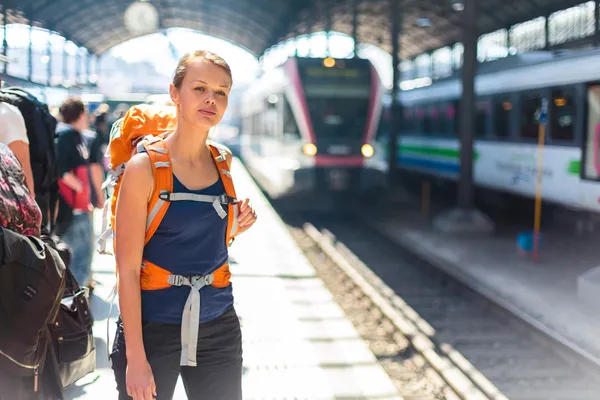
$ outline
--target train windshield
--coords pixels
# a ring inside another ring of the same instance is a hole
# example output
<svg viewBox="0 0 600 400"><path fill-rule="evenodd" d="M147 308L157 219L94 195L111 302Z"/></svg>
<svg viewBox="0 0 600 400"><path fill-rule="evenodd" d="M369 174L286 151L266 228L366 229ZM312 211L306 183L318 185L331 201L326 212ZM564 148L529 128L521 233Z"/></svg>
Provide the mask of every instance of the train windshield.
<svg viewBox="0 0 600 400"><path fill-rule="evenodd" d="M307 100L309 112L315 134L319 138L336 138L355 139L360 140L364 134L369 106L369 98L349 98L327 97L313 97L307 96Z"/></svg>
<svg viewBox="0 0 600 400"><path fill-rule="evenodd" d="M364 134L368 116L371 91L371 69L368 60L355 59L336 60L333 67L325 67L323 62L318 59L298 59L300 76L311 120L316 137L322 139L335 139L339 138L361 140Z"/></svg>

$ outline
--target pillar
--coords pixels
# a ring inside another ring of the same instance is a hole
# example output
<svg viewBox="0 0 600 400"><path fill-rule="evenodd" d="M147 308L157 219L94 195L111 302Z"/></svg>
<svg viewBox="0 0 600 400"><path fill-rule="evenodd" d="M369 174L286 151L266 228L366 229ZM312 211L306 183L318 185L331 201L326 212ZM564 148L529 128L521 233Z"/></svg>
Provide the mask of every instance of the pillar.
<svg viewBox="0 0 600 400"><path fill-rule="evenodd" d="M400 56L399 58L401 29L400 24L400 0L389 0L390 9L391 27L392 56L393 72L393 78L391 94L391 102L392 122L389 135L388 148L389 185L393 186L396 179L398 151L398 137L401 123L402 113L400 102L398 101L400 73L399 68Z"/></svg>
<svg viewBox="0 0 600 400"><path fill-rule="evenodd" d="M357 50L358 52L358 18L359 10L358 8L360 0L353 0L352 7L353 5L352 14L352 36L354 44L354 50L353 48L354 58L358 57Z"/></svg>
<svg viewBox="0 0 600 400"><path fill-rule="evenodd" d="M464 48L462 74L462 97L460 105L459 128L460 126L460 175L458 191L458 207L464 209L472 209L474 204L473 165L473 150L475 119L475 92L474 87L477 64L477 40L478 38L476 0L464 0L465 7L463 13L463 42Z"/></svg>
<svg viewBox="0 0 600 400"><path fill-rule="evenodd" d="M29 34L28 55L28 79L31 83L33 80L33 28L32 21L28 21L30 22L29 29Z"/></svg>
<svg viewBox="0 0 600 400"><path fill-rule="evenodd" d="M4 26L3 31L3 55L6 59L7 55L8 50L7 31L7 7L4 7L3 14L3 22ZM7 75L8 62L5 62L3 66L3 75Z"/></svg>
<svg viewBox="0 0 600 400"><path fill-rule="evenodd" d="M477 63L477 45L478 37L477 14L476 8L478 0L464 0L464 8L462 12L463 42L464 47L463 62L461 73L462 77L462 96L460 106L459 122L460 138L460 169L458 187L458 202L457 207L441 214L434 221L435 228L440 232L452 235L458 235L463 234L480 236L490 234L494 231L494 225L491 219L474 207L473 158L474 153L475 107L475 79Z"/></svg>

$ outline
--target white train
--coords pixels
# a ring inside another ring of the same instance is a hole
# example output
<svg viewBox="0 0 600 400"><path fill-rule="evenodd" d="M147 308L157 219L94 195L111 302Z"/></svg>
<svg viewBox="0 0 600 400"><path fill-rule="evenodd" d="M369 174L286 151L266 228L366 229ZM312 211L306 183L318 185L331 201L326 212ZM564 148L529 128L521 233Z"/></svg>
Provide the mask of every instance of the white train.
<svg viewBox="0 0 600 400"><path fill-rule="evenodd" d="M338 194L371 189L384 184L386 163L382 153L375 151L373 145L381 114L383 89L375 68L368 60L359 59L305 58L292 57L288 59L282 66L267 72L245 90L241 104L242 130L240 148L241 156L247 168L263 189L274 199L305 194L326 197L333 192Z"/></svg>
<svg viewBox="0 0 600 400"><path fill-rule="evenodd" d="M535 196L538 162L538 127L536 117L543 96L549 100L549 118L543 152L543 199L579 210L600 211L600 50L588 50L527 53L481 65L476 80L476 134L474 162L474 178L476 185L530 197ZM399 141L398 162L399 168L456 180L459 172L458 111L461 89L460 76L434 82L431 86L400 92L404 116ZM385 111L377 142L384 143L390 114Z"/></svg>

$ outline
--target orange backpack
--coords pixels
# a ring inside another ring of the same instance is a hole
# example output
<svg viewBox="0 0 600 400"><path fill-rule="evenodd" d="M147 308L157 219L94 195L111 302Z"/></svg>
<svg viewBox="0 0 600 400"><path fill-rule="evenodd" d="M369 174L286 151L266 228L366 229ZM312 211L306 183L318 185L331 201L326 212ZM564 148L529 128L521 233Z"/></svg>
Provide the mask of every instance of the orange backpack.
<svg viewBox="0 0 600 400"><path fill-rule="evenodd" d="M199 201L212 203L215 210L221 218L228 218L225 240L227 247L231 245L238 231L238 208L235 190L226 157L227 153L222 146L209 142L209 147L226 192L219 196L212 196L188 193L173 193L173 173L167 148L163 139L176 127L176 108L171 106L160 106L143 104L132 107L122 120L117 121L112 129L109 147L111 171L102 188L112 188L111 202L105 205L102 234L98 241L100 254L109 254L106 249L106 242L115 231L115 215L117 201L126 164L133 155L145 151L150 158L155 182L155 189L148 205L145 238L144 244L148 243L163 219L172 201ZM173 274L157 265L144 260L141 267L141 290L155 290L167 288L173 285L180 286L184 285L192 287L185 309L182 324L182 330L191 331L191 336L183 346L181 365L195 366L195 349L200 305L199 290L206 285L223 288L229 285L231 276L227 262L208 276L190 278ZM222 206L227 205L227 212ZM108 219L109 206L111 214ZM115 251L116 244L112 244ZM109 221L111 226L106 226Z"/></svg>

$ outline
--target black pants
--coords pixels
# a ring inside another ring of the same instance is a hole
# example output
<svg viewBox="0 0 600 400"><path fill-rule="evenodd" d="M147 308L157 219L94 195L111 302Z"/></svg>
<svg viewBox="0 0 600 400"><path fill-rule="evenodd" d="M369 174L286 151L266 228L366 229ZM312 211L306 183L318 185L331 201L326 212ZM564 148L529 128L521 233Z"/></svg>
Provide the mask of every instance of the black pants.
<svg viewBox="0 0 600 400"><path fill-rule="evenodd" d="M189 400L242 400L241 380L242 376L242 340L239 320L233 307L217 319L200 324L197 351L197 367L179 366L181 351L181 325L144 322L142 328L144 345L148 361L152 369L157 389L157 400L171 400L180 374ZM127 395L126 378L126 349L122 325L119 320L111 358L120 400L132 399Z"/></svg>

